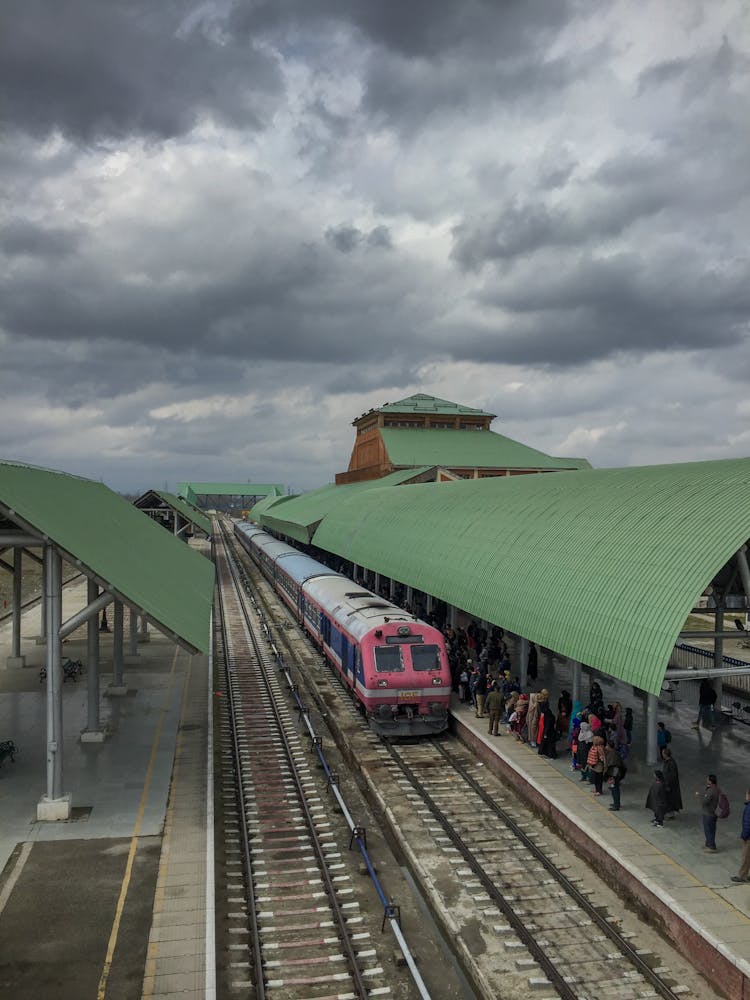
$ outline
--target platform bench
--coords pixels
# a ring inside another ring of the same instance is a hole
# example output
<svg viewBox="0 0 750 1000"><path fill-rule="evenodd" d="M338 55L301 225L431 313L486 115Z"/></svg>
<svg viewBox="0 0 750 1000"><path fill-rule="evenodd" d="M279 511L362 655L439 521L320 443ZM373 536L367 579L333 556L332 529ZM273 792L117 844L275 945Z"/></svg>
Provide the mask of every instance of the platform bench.
<svg viewBox="0 0 750 1000"><path fill-rule="evenodd" d="M8 740L0 742L0 767L4 763L5 759L9 757L11 762L15 762L15 755L17 752L17 748L15 744L12 740Z"/></svg>

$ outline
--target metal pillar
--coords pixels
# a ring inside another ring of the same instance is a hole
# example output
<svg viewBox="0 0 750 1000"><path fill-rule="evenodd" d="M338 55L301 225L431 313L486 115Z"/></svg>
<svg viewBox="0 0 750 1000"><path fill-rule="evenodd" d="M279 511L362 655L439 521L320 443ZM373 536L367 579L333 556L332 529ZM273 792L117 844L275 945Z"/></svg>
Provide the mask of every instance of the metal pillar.
<svg viewBox="0 0 750 1000"><path fill-rule="evenodd" d="M123 605L119 600L115 600L114 607L113 650L113 674L112 683L110 691L120 691L124 689L123 674Z"/></svg>
<svg viewBox="0 0 750 1000"><path fill-rule="evenodd" d="M570 663L572 675L572 688L571 697L573 704L581 701L582 666L579 661L572 660Z"/></svg>
<svg viewBox="0 0 750 1000"><path fill-rule="evenodd" d="M141 616L140 623L138 642L143 643L148 642L150 638L148 630L148 622L147 617L145 614Z"/></svg>
<svg viewBox="0 0 750 1000"><path fill-rule="evenodd" d="M15 546L13 565L13 602L11 656L7 660L7 667L24 667L26 658L21 656L22 593L22 560L23 549Z"/></svg>
<svg viewBox="0 0 750 1000"><path fill-rule="evenodd" d="M651 764L657 763L658 759L657 734L658 696L647 692L646 705L646 724L647 728L646 753L646 763Z"/></svg>
<svg viewBox="0 0 750 1000"><path fill-rule="evenodd" d="M389 584L389 598L392 602L395 596L396 583L395 579L391 576Z"/></svg>
<svg viewBox="0 0 750 1000"><path fill-rule="evenodd" d="M410 608L413 612L413 604L414 590L411 586L407 586L406 591L405 603L409 605Z"/></svg>
<svg viewBox="0 0 750 1000"><path fill-rule="evenodd" d="M62 641L59 634L62 617L62 562L59 552L49 544L44 551L46 570L46 584L45 599L47 606L47 620L49 631L46 662L47 674L47 790L37 806L37 819L42 820L68 820L70 813L70 796L63 796L62 721Z"/></svg>
<svg viewBox="0 0 750 1000"><path fill-rule="evenodd" d="M47 575L47 563L44 559L42 569L42 585L40 607L41 605L40 640L45 642L48 634L47 621L46 585Z"/></svg>
<svg viewBox="0 0 750 1000"><path fill-rule="evenodd" d="M128 653L129 657L138 657L138 650L137 646L138 638L138 624L136 611L131 607L129 610L129 648Z"/></svg>
<svg viewBox="0 0 750 1000"><path fill-rule="evenodd" d="M451 627L455 629L456 623L457 610L455 606L449 605L447 609L447 615L448 623Z"/></svg>
<svg viewBox="0 0 750 1000"><path fill-rule="evenodd" d="M720 671L723 667L724 649L724 640L720 633L724 630L724 599L723 598L717 600L715 618L715 630L717 634L714 638L714 668ZM715 705L713 722L714 726L721 719L721 715L723 688L723 682L720 675L713 682L717 697Z"/></svg>
<svg viewBox="0 0 750 1000"><path fill-rule="evenodd" d="M381 578L379 573L376 572L374 575L374 585L373 589L375 593L379 595L380 593Z"/></svg>
<svg viewBox="0 0 750 1000"><path fill-rule="evenodd" d="M516 645L518 651L519 663L519 672L521 689L525 690L528 683L528 665L529 643L527 638L518 636Z"/></svg>
<svg viewBox="0 0 750 1000"><path fill-rule="evenodd" d="M81 735L82 742L99 742L103 740L104 736L100 726L99 701L99 627L98 614L93 614L88 618L87 625L87 723L86 728ZM90 604L99 597L99 587L93 579L87 579L87 603Z"/></svg>

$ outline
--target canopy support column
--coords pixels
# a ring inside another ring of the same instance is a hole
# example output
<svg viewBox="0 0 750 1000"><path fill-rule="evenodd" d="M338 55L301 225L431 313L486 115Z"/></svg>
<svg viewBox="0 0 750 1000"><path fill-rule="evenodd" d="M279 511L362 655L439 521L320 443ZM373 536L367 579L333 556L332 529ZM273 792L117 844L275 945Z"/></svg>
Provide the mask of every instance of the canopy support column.
<svg viewBox="0 0 750 1000"><path fill-rule="evenodd" d="M519 636L517 640L517 646L519 662L518 666L521 689L525 691L528 683L528 663L529 643L527 638Z"/></svg>
<svg viewBox="0 0 750 1000"><path fill-rule="evenodd" d="M62 724L62 643L59 633L62 617L62 562L59 552L49 544L45 549L47 622L49 627L46 664L47 672L47 791L37 804L37 820L42 821L69 820L71 808L71 795L63 795Z"/></svg>
<svg viewBox="0 0 750 1000"><path fill-rule="evenodd" d="M25 666L25 656L21 656L22 590L22 577L23 549L15 546L14 550L13 573L13 602L11 655L7 660L7 668L21 668Z"/></svg>
<svg viewBox="0 0 750 1000"><path fill-rule="evenodd" d="M36 639L36 644L43 645L46 643L48 634L47 623L46 581L47 579L47 564L45 559L42 559L42 577L41 588L40 611L40 629L39 634Z"/></svg>
<svg viewBox="0 0 750 1000"><path fill-rule="evenodd" d="M572 677L572 686L571 697L573 704L581 701L582 666L579 661L573 660L570 662Z"/></svg>
<svg viewBox="0 0 750 1000"><path fill-rule="evenodd" d="M646 703L646 724L647 730L646 753L646 763L651 764L657 763L658 759L657 734L658 696L647 692Z"/></svg>
<svg viewBox="0 0 750 1000"><path fill-rule="evenodd" d="M148 630L148 622L147 617L145 614L141 616L139 632L137 641L140 643L146 643L150 641L150 636Z"/></svg>
<svg viewBox="0 0 750 1000"><path fill-rule="evenodd" d="M113 673L112 682L107 689L107 694L114 697L123 696L127 693L123 678L123 605L121 601L115 599L114 608L113 641Z"/></svg>
<svg viewBox="0 0 750 1000"><path fill-rule="evenodd" d="M100 694L99 673L99 626L98 609L88 616L87 627L87 724L80 737L82 743L99 743L104 741L105 733L100 724L99 699ZM87 601L89 606L95 603L99 597L99 585L90 577L87 582Z"/></svg>
<svg viewBox="0 0 750 1000"><path fill-rule="evenodd" d="M137 645L138 641L138 628L137 613L134 608L129 607L129 632L128 663L138 662L139 656Z"/></svg>
<svg viewBox="0 0 750 1000"><path fill-rule="evenodd" d="M724 627L724 595L717 595L716 601L715 624L715 630L717 634L714 638L714 669L719 670L723 669L724 651L724 641L721 633ZM721 718L723 682L720 674L713 683L716 694L716 700L713 724L715 725Z"/></svg>

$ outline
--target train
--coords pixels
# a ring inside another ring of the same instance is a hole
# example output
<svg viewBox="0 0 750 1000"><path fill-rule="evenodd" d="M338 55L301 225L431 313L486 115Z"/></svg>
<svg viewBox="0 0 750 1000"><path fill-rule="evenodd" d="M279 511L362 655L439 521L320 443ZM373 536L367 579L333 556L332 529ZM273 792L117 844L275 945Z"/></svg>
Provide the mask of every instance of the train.
<svg viewBox="0 0 750 1000"><path fill-rule="evenodd" d="M388 738L433 735L447 729L452 679L442 632L376 594L248 522L235 522L234 534L297 621L317 645L353 695L375 732Z"/></svg>

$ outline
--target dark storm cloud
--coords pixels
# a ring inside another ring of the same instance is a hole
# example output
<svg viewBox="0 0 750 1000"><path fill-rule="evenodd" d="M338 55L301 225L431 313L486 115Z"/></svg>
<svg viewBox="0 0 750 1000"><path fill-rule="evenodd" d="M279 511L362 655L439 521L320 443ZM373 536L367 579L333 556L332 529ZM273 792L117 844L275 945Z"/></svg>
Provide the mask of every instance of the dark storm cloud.
<svg viewBox="0 0 750 1000"><path fill-rule="evenodd" d="M369 248L378 249L392 249L391 231L384 225L377 226L367 233L351 225L343 224L336 227L329 227L325 232L325 239L339 251L346 254L351 253L362 245Z"/></svg>
<svg viewBox="0 0 750 1000"><path fill-rule="evenodd" d="M0 252L12 257L17 256L57 257L72 253L81 242L82 234L71 228L42 227L23 219L16 219L0 226Z"/></svg>
<svg viewBox="0 0 750 1000"><path fill-rule="evenodd" d="M412 0L408 3L397 0L259 0L253 4L235 3L229 21L229 29L245 38L258 31L269 32L292 23L302 26L348 23L373 43L411 57L432 57L448 50L463 47L467 42L496 57L513 53L551 35L567 22L573 4L569 2L550 4L543 0L467 0L459 5L453 0Z"/></svg>
<svg viewBox="0 0 750 1000"><path fill-rule="evenodd" d="M745 269L723 275L704 267L701 258L687 254L651 261L631 252L601 259L585 256L561 268L550 255L537 261L533 267L510 274L502 284L488 280L481 293L482 304L502 310L493 339L485 326L465 339L465 350L474 360L526 364L570 366L629 352L643 354L659 350L710 349L739 346L747 336L750 311L750 286Z"/></svg>
<svg viewBox="0 0 750 1000"><path fill-rule="evenodd" d="M135 133L157 138L176 136L193 128L200 114L207 114L231 125L256 128L266 122L282 86L276 62L252 40L239 41L221 32L219 25L207 19L208 5L174 0L69 0L63 6L48 0L26 0L22 3L4 4L0 17L0 119L6 128L42 136L56 129L78 141L89 142L102 138L116 138Z"/></svg>

